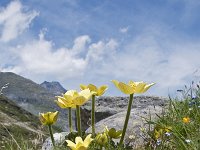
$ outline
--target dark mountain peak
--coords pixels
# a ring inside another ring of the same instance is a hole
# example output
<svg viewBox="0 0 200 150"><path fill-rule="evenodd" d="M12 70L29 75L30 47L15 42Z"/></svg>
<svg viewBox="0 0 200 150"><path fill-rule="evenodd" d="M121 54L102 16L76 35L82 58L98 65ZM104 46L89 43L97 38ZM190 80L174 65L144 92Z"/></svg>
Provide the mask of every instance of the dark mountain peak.
<svg viewBox="0 0 200 150"><path fill-rule="evenodd" d="M45 81L39 85L41 85L41 86L48 90L48 91L53 93L54 94L59 95L66 92L66 89L64 88L63 87L59 82L55 81L50 82L46 81Z"/></svg>

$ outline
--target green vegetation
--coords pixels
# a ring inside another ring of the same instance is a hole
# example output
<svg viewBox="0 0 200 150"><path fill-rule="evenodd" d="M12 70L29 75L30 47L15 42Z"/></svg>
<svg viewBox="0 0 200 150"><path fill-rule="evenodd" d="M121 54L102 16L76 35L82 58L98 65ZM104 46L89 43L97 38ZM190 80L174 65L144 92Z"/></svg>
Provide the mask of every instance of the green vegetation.
<svg viewBox="0 0 200 150"><path fill-rule="evenodd" d="M0 149L3 150L9 150L7 149L15 150L20 146L21 148L24 147L24 149L30 149L28 148L36 149L40 148L42 144L43 140L43 139L47 137L47 133L46 129L42 128L41 127L40 123L37 117L26 111L20 107L15 104L15 103L3 96L0 96L0 121L1 119L0 126Z"/></svg>
<svg viewBox="0 0 200 150"><path fill-rule="evenodd" d="M6 150L10 149L12 150L19 149L19 147L22 149L26 150L29 149L33 149L35 150L41 148L41 140L42 142L44 137L45 138L43 134L36 133L19 126L14 124L9 126L8 126L1 124L0 125L0 131L1 135L0 142L1 140L0 146L2 150Z"/></svg>
<svg viewBox="0 0 200 150"><path fill-rule="evenodd" d="M147 133L146 136L147 140L146 149L151 150L155 149L158 150L198 150L200 149L200 95L200 91L198 83L196 87L197 88L189 88L189 90L181 90L181 92L183 92L184 99L183 100L171 99L168 108L166 108L165 112L162 116L158 116L159 118L155 121L154 122L150 120L148 121L149 127L149 128L146 133ZM186 93L182 91L186 91L188 93Z"/></svg>
<svg viewBox="0 0 200 150"><path fill-rule="evenodd" d="M0 96L0 111L6 114L10 117L17 120L17 121L32 122L34 120L38 120L38 121L34 121L36 125L37 124L39 123L39 121L37 117L32 115L32 114L26 111L20 107L18 106L13 102L7 99L6 97Z"/></svg>

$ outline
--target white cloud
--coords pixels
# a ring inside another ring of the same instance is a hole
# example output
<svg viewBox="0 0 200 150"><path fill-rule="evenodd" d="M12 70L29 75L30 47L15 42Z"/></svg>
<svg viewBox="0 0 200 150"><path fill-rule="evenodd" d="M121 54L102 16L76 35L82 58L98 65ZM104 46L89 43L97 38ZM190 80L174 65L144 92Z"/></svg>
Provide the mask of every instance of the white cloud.
<svg viewBox="0 0 200 150"><path fill-rule="evenodd" d="M89 49L87 55L87 61L92 63L96 62L100 63L98 62L103 61L107 58L111 58L114 54L115 56L117 45L118 47L118 43L113 39L111 39L107 41L100 41L96 43L91 44L88 48Z"/></svg>
<svg viewBox="0 0 200 150"><path fill-rule="evenodd" d="M122 27L124 28L120 28L119 31L119 32L123 33L127 33L129 29L129 27Z"/></svg>
<svg viewBox="0 0 200 150"><path fill-rule="evenodd" d="M4 42L7 42L11 40L16 38L19 35L26 29L28 28L31 22L39 13L35 11L27 11L25 12L23 7L20 1L15 0L17 1L12 1L6 8L2 8L0 11L0 37L1 35L0 40Z"/></svg>
<svg viewBox="0 0 200 150"><path fill-rule="evenodd" d="M97 63L97 61L104 60L107 55L108 58L108 51L113 51L113 54L118 43L113 39L106 41L99 41L96 43L91 43L90 45L91 40L89 36L85 35L77 37L74 41L74 45L70 48L63 47L59 48L54 48L53 42L46 40L43 31L39 35L39 39L35 39L30 42L28 42L23 45L19 45L15 47L9 47L9 51L13 54L11 55L16 57L14 64L6 67L1 67L1 71L11 71L24 76L31 78L37 79L41 82L47 78L51 78L59 80L65 81L70 78L80 78L85 75L85 73L92 65ZM82 55L84 51L85 55ZM7 61L2 63L8 63Z"/></svg>
<svg viewBox="0 0 200 150"><path fill-rule="evenodd" d="M118 79L124 81L133 80L138 81L142 80L148 82L154 82L158 83L150 91L156 95L168 95L168 89L176 89L188 83L191 78L193 77L192 73L200 67L199 57L200 55L200 45L198 41L189 41L187 42L183 39L174 40L177 38L163 38L163 34L167 37L171 35L166 33L160 30L155 32L153 29L151 32L149 28L149 31L146 31L142 34L141 34L131 41L124 48L123 46L123 51L117 51L114 58L109 57L109 55L102 60L98 65L97 69L93 68L95 70L95 76L106 76L108 80L114 79ZM110 61L105 61L105 58L108 60ZM102 62L105 65L101 65Z"/></svg>
<svg viewBox="0 0 200 150"><path fill-rule="evenodd" d="M85 52L86 48L86 44L91 42L91 40L89 36L88 35L85 35L77 37L74 41L74 45L71 50L74 55L79 55L81 53Z"/></svg>
<svg viewBox="0 0 200 150"><path fill-rule="evenodd" d="M42 75L47 74L55 77L60 75L61 77L65 76L65 78L77 76L75 75L81 75L85 69L87 63L83 58L74 55L74 52L69 49L65 48L61 48L55 49L52 42L45 39L44 40L44 36L40 34L40 39L36 40L31 41L33 42L28 42L24 45L18 46L15 52L18 56L20 60L20 64L16 64L17 69L19 67L23 68L20 73L23 74L26 72L31 72L34 74ZM83 40L84 36L82 36L75 40L75 44L74 44L73 48L76 47L76 51L78 49L80 45L84 47Z"/></svg>
<svg viewBox="0 0 200 150"><path fill-rule="evenodd" d="M183 40L165 39L161 40L157 38L166 33L157 31L157 34L153 30L148 32L146 31L135 38L127 45L123 46L123 50L119 51L119 43L113 39L103 40L95 42L92 42L91 38L87 35L77 37L74 41L74 45L70 48L63 47L59 48L55 48L52 42L45 39L44 33L40 34L39 38L25 44L10 48L12 52L11 56L15 58L15 63L9 67L4 67L3 71L12 71L41 83L44 80L58 80L68 85L68 87L66 88L78 86L80 82L86 83L103 84L103 81L108 83L112 79L118 79L123 81L134 80L138 81L143 80L147 82L156 82L155 87L150 90L151 94L160 95L166 95L169 88L173 89L182 86L188 82L188 77L191 77L193 72L200 67L199 57L200 55L200 46L199 42L190 41L183 44ZM111 89L111 93L117 90Z"/></svg>

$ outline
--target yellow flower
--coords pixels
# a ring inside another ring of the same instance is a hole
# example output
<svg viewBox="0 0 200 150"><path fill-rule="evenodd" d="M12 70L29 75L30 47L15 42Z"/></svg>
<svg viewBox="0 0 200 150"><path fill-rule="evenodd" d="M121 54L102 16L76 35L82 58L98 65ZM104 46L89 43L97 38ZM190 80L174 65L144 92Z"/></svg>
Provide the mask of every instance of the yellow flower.
<svg viewBox="0 0 200 150"><path fill-rule="evenodd" d="M173 129L172 128L171 126L167 126L165 127L164 128L165 132L169 132Z"/></svg>
<svg viewBox="0 0 200 150"><path fill-rule="evenodd" d="M86 90L83 90L79 92L78 92L74 90L70 90L66 92L63 96L64 97L58 96L58 100L55 102L62 108L69 108L67 107L75 108L77 104L78 105L80 106L84 104L90 99L93 94L93 92L92 92L88 89L84 89Z"/></svg>
<svg viewBox="0 0 200 150"><path fill-rule="evenodd" d="M163 129L159 129L158 132L155 128L154 135L154 136L156 140L160 138L161 138L161 137L163 134Z"/></svg>
<svg viewBox="0 0 200 150"><path fill-rule="evenodd" d="M52 112L42 113L39 114L39 118L42 124L45 125L51 125L55 123L57 121L58 115L59 112L57 110L56 112Z"/></svg>
<svg viewBox="0 0 200 150"><path fill-rule="evenodd" d="M126 94L130 94L129 95L134 93L139 94L146 92L149 88L155 84L155 83L148 84L142 81L140 82L136 82L130 81L128 82L130 83L126 84L122 82L120 82L116 80L112 80L112 81L117 88L121 91Z"/></svg>
<svg viewBox="0 0 200 150"><path fill-rule="evenodd" d="M106 134L107 133L101 133L97 135L95 139L96 139L97 143L102 146L106 144L108 142L108 138Z"/></svg>
<svg viewBox="0 0 200 150"><path fill-rule="evenodd" d="M91 138L91 134L90 134L85 138L84 142L81 137L76 137L75 139L75 143L69 140L66 140L67 144L68 143L67 147L68 146L73 150L87 150L87 149L89 145L93 139Z"/></svg>
<svg viewBox="0 0 200 150"><path fill-rule="evenodd" d="M190 118L189 117L185 117L182 119L183 123L189 123L190 122Z"/></svg>
<svg viewBox="0 0 200 150"><path fill-rule="evenodd" d="M80 84L80 89L83 90L88 89L93 92L94 92L94 95L99 96L103 95L108 88L106 85L103 85L98 88L94 85L92 84L86 85Z"/></svg>
<svg viewBox="0 0 200 150"><path fill-rule="evenodd" d="M72 100L74 104L80 106L86 103L91 97L94 93L89 90L90 89L86 89L81 91L79 92L80 93L76 92L74 94L73 100Z"/></svg>
<svg viewBox="0 0 200 150"><path fill-rule="evenodd" d="M122 130L116 131L116 129L114 128L112 128L108 131L108 135L112 138L116 139L120 138L122 134Z"/></svg>
<svg viewBox="0 0 200 150"><path fill-rule="evenodd" d="M63 97L59 96L56 97L59 98L55 101L58 105L59 107L64 108L75 108L76 106L73 102L73 97L77 95L76 92L77 91L71 90L67 91L64 95L63 93Z"/></svg>
<svg viewBox="0 0 200 150"><path fill-rule="evenodd" d="M104 129L104 133L108 134L109 130L107 126L105 126Z"/></svg>

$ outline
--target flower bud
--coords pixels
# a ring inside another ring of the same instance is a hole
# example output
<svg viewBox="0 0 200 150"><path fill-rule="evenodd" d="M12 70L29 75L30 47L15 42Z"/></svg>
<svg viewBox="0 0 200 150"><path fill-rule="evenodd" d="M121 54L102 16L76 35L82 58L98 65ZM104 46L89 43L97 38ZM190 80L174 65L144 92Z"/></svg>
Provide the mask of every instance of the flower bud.
<svg viewBox="0 0 200 150"><path fill-rule="evenodd" d="M102 146L106 144L108 142L108 138L106 134L107 133L100 133L102 134L98 134L95 139L96 139L97 143Z"/></svg>

